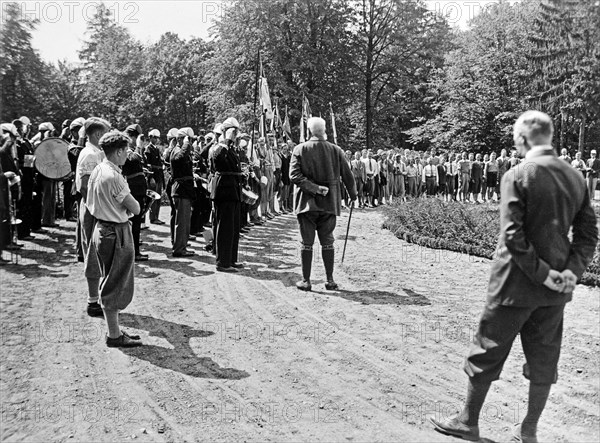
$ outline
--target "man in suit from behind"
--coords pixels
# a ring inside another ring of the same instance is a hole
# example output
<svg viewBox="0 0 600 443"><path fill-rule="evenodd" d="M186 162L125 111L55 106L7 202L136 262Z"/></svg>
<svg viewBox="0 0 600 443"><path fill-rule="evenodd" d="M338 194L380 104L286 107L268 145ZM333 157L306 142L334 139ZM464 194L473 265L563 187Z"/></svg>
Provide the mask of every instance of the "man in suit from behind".
<svg viewBox="0 0 600 443"><path fill-rule="evenodd" d="M353 174L341 148L326 141L326 125L324 119L317 117L308 118L307 126L311 134L310 139L294 148L290 165L290 181L296 185L294 196L294 206L298 221L302 240L301 259L303 279L295 284L299 290L311 291L311 271L315 233L318 234L327 281L325 287L329 290L336 290L338 286L333 279L334 257L335 257L333 232L336 225L336 217L340 215L341 207L340 177L348 192L351 204L357 199L357 192Z"/></svg>
<svg viewBox="0 0 600 443"><path fill-rule="evenodd" d="M537 111L528 111L519 117L514 127L514 142L524 160L507 171L501 182L500 238L491 271L486 304L479 325L464 366L469 379L466 403L459 415L441 421L431 420L439 432L474 441L479 439L478 418L491 383L498 379L515 338L519 334L527 363L523 367L523 375L530 381L528 409L523 421L512 430L516 440L524 442L537 442L537 425L552 386L557 380L557 366L561 345L564 307L572 298L572 291L592 258L598 238L596 219L584 181L580 173L558 158L551 144L553 132L552 120L548 115ZM572 226L572 241L567 237Z"/></svg>

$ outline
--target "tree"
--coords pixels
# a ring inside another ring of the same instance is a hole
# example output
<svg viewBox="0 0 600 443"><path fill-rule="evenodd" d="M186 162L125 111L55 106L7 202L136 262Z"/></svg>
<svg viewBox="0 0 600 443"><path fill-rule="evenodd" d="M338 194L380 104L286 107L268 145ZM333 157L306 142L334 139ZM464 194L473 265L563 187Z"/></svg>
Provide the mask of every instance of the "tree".
<svg viewBox="0 0 600 443"><path fill-rule="evenodd" d="M525 109L525 98L534 93L529 80L529 64L527 55L532 46L529 40L529 34L536 12L535 2L525 2L513 5L503 2L486 9L473 19L468 30L458 33L455 39L456 48L447 54L444 68L438 70L428 86L428 100L436 113L436 117L426 120L421 118L417 127L407 132L412 142L422 147L428 147L430 143L439 148L451 150L483 151L498 150L512 146L512 125L518 114Z"/></svg>
<svg viewBox="0 0 600 443"><path fill-rule="evenodd" d="M10 121L23 115L27 115L30 119L40 121L46 118L46 108L43 93L47 84L47 75L48 69L31 45L31 33L35 28L37 22L21 15L21 9L17 3L8 3L3 6L3 22L0 31L0 63L1 87L0 114L2 121Z"/></svg>
<svg viewBox="0 0 600 443"><path fill-rule="evenodd" d="M199 39L193 39L187 42L180 39L175 33L165 33L156 44L150 46L144 50L144 63L141 76L137 84L132 103L132 108L142 127L164 128L188 126L196 128L206 125L206 107L201 97L204 91L204 61L210 54L209 44Z"/></svg>
<svg viewBox="0 0 600 443"><path fill-rule="evenodd" d="M585 144L585 131L589 121L596 122L600 116L600 4L597 0L545 0L540 3L540 12L535 22L535 32L530 39L536 46L529 58L534 68L531 79L535 82L537 91L530 99L530 103L534 103L560 120L560 147L564 148L566 127L569 116L575 117L579 124L579 151L583 152Z"/></svg>
<svg viewBox="0 0 600 443"><path fill-rule="evenodd" d="M294 134L300 114L302 93L307 95L314 113L326 115L331 100L339 118L338 137L347 142L348 134L344 110L355 100L357 83L352 61L355 54L349 28L351 13L347 0L278 0L266 2L257 0L236 0L224 8L221 19L214 26L214 55L206 63L206 92L204 96L212 117L219 120L233 113L243 122L251 126L253 119L253 108L257 55L260 50L264 69L274 99L279 101L280 109L289 104Z"/></svg>
<svg viewBox="0 0 600 443"><path fill-rule="evenodd" d="M419 95L413 84L422 82L432 68L440 66L443 60L441 55L446 47L447 36L449 32L447 23L442 18L430 11L419 1L389 0L361 0L355 2L356 14L355 18L356 28L355 41L359 49L360 56L357 60L356 67L362 75L366 141L367 148L371 149L378 119L382 124L381 133L392 132L384 128L394 127L394 113L389 111L398 110L398 104L408 97L411 103L414 95Z"/></svg>
<svg viewBox="0 0 600 443"><path fill-rule="evenodd" d="M83 63L83 74L85 86L82 98L83 104L88 114L94 114L105 118L114 123L119 127L123 127L131 123L138 122L140 115L133 112L132 105L137 84L143 73L143 46L133 38L127 30L113 21L111 17L111 13L104 4L100 4L94 17L88 24L89 39L84 43L84 48L80 53L80 57Z"/></svg>

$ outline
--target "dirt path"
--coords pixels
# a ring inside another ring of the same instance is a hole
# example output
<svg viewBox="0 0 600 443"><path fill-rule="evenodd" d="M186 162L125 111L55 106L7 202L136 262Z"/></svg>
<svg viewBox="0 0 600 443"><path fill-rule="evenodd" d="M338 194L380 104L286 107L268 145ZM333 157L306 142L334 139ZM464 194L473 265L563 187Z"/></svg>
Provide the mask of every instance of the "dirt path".
<svg viewBox="0 0 600 443"><path fill-rule="evenodd" d="M482 308L490 262L447 251L436 251L404 243L382 229L379 211L355 211L353 217L345 264L339 266L343 241L337 241L337 279L343 291L325 292L321 259L315 251L313 293L301 293L293 287L300 274L298 241L294 216L278 217L265 227L253 229L242 241L241 258L249 267L237 275L215 273L213 257L203 252L193 259L169 259L168 229L154 225L142 235L151 261L136 266L136 294L132 304L122 316L122 324L141 334L146 346L132 350L107 349L104 343L104 321L88 318L84 312L86 291L81 264L74 262L72 224L66 223L34 243L29 243L18 264L0 269L2 441L333 441L457 441L431 431L426 417L453 414L462 403L466 381L461 365ZM560 378L541 421L540 441L592 442L600 440L599 360L600 343L598 290L580 286L567 310ZM508 441L511 425L524 417L527 383L520 374L523 358L518 343L499 382L493 385L481 422L482 436L491 441ZM343 239L348 212L338 220L337 238ZM193 242L199 252L203 242Z"/></svg>

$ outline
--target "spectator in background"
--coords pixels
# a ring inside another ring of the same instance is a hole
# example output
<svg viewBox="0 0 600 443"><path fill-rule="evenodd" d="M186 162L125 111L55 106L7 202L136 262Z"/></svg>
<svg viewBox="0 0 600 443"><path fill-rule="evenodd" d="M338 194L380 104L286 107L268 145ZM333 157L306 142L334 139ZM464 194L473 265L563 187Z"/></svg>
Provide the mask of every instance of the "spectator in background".
<svg viewBox="0 0 600 443"><path fill-rule="evenodd" d="M587 168L585 163L581 158L581 152L577 152L575 155L575 159L571 162L572 167L580 171L584 178L585 176L586 178L586 170Z"/></svg>
<svg viewBox="0 0 600 443"><path fill-rule="evenodd" d="M560 154L559 158L565 161L570 165L572 162L572 160L568 153L567 149L563 148L561 151L561 156Z"/></svg>
<svg viewBox="0 0 600 443"><path fill-rule="evenodd" d="M475 155L475 160L471 164L471 173L472 189L473 201L478 204L483 178L483 171L484 165L481 161L482 157L479 153Z"/></svg>
<svg viewBox="0 0 600 443"><path fill-rule="evenodd" d="M485 163L485 178L488 192L487 199L492 200L493 195L497 188L498 184L498 173L499 169L498 164L496 160L496 153L491 153L489 161Z"/></svg>
<svg viewBox="0 0 600 443"><path fill-rule="evenodd" d="M587 166L587 183L589 195L591 200L595 200L595 191L597 186L598 178L600 174L600 161L597 157L597 153L596 150L591 150L591 159L588 159Z"/></svg>

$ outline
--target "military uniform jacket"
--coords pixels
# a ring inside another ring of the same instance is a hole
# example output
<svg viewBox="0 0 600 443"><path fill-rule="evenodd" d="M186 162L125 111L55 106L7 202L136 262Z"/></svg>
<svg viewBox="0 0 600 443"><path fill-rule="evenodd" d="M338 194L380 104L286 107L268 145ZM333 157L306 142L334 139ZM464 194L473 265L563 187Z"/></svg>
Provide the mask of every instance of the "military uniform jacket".
<svg viewBox="0 0 600 443"><path fill-rule="evenodd" d="M211 148L209 155L210 166L213 176L211 186L211 199L217 201L241 201L241 193L242 173L239 159L233 147L229 148L221 142Z"/></svg>
<svg viewBox="0 0 600 443"><path fill-rule="evenodd" d="M146 196L147 185L143 169L144 160L142 156L129 148L127 155L127 159L122 168L122 174L126 177L132 196Z"/></svg>
<svg viewBox="0 0 600 443"><path fill-rule="evenodd" d="M191 143L188 143L182 147L176 146L174 147L170 155L170 163L173 182L172 186L171 195L174 198L185 198L195 200L196 194L194 184L192 156L192 147Z"/></svg>
<svg viewBox="0 0 600 443"><path fill-rule="evenodd" d="M148 166L149 166L152 172L152 178L158 183L164 183L163 163L161 157L159 149L151 143L146 146L146 147L144 152Z"/></svg>

